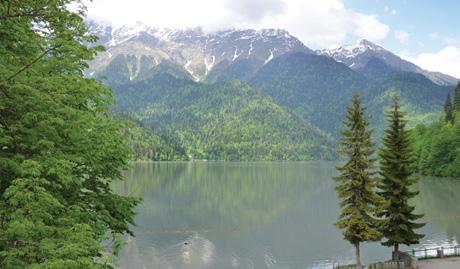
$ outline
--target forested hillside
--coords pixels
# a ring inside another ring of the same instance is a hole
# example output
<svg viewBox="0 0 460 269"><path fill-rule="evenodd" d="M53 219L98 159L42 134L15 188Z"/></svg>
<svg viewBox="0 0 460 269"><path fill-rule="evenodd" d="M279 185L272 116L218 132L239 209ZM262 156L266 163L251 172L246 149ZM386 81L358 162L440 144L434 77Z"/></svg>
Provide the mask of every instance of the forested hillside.
<svg viewBox="0 0 460 269"><path fill-rule="evenodd" d="M124 122L123 135L129 140L128 144L132 150L133 154L132 159L137 160L168 161L170 160L181 161L189 160L185 149L180 146L178 141L173 140L172 137L164 135L150 127L146 127L142 122L137 119L135 114L131 113L122 113L114 111L113 113L115 119L120 120Z"/></svg>
<svg viewBox="0 0 460 269"><path fill-rule="evenodd" d="M324 56L308 55L300 52L281 56L267 63L249 82L252 86L266 94L298 115L308 120L321 129L335 137L339 134L341 126L341 116L345 111L346 105L354 91L362 93L364 103L371 115L371 124L376 131L377 139L381 135L385 122L384 114L394 96L399 95L404 109L408 115L409 125L414 126L418 123L430 122L436 118L442 105L445 96L453 87L437 85L422 75L409 72L399 72L391 68L382 62L375 60L359 71L355 71Z"/></svg>
<svg viewBox="0 0 460 269"><path fill-rule="evenodd" d="M108 52L95 61L90 75L103 81L115 90L115 96L118 102L114 108L125 113L129 113L144 127L131 136L134 142L138 158L161 159L181 159L184 154L193 159L232 160L301 160L334 158L333 149L342 127L342 118L353 92L359 92L371 116L370 122L374 138L379 145L385 124L385 113L395 96L400 96L403 111L407 113L408 127L432 122L437 119L445 96L453 87L435 83L434 75L410 64L414 71L404 68L408 63L383 48L368 41L363 41L352 50L338 51L332 56L326 53L315 54L287 33L280 30L253 32L237 31L219 32L211 36L193 30L173 32L167 31L161 35L154 29L140 24L132 28L122 28L110 34L107 29L102 29L101 36L112 35ZM334 59L347 55L361 59L358 66L347 65ZM158 152L160 141L167 144L169 154L161 153L161 157L149 152ZM144 139L146 128L153 128L156 139ZM221 39L236 45L221 44ZM392 55L390 62L384 55ZM192 57L188 62L184 57Z"/></svg>
<svg viewBox="0 0 460 269"><path fill-rule="evenodd" d="M342 116L354 90L362 92L367 88L366 81L361 75L342 64L336 62L332 59L323 56L311 55L300 53L293 53L278 57L265 65L249 82L254 88L269 96L295 113L299 116L308 120L321 129L336 136L341 128Z"/></svg>
<svg viewBox="0 0 460 269"><path fill-rule="evenodd" d="M454 94L454 98L447 97L444 108L444 112L439 120L429 125L420 125L415 128L413 134L416 145L415 149L417 158L417 168L420 173L425 175L444 176L460 177L460 83L459 83Z"/></svg>
<svg viewBox="0 0 460 269"><path fill-rule="evenodd" d="M146 126L153 126L162 133L173 139L177 140L191 158L198 159L223 160L294 160L335 159L333 151L334 142L325 134L305 121L274 102L271 98L264 96L254 90L248 85L238 81L207 85L179 79L163 74L154 76L150 79L116 87L119 101L117 108L125 110L134 111L141 122Z"/></svg>

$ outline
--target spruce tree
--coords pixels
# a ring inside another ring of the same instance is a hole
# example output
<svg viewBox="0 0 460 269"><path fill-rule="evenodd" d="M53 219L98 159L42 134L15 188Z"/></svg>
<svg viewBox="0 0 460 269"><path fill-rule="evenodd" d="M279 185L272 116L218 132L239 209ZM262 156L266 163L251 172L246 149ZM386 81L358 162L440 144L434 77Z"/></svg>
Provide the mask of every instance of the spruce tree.
<svg viewBox="0 0 460 269"><path fill-rule="evenodd" d="M382 235L378 227L380 223L375 216L380 207L382 200L375 190L378 182L375 176L375 171L374 160L372 156L374 152L371 137L372 131L368 130L368 121L364 114L364 109L361 104L361 100L359 95L355 93L352 103L348 108L346 118L344 122L346 129L342 132L341 149L339 153L347 157L347 162L342 166L336 167L341 174L333 179L339 183L336 189L340 202L341 211L338 222L334 225L343 230L343 235L345 239L355 246L356 254L356 267L360 269L360 242L380 240Z"/></svg>
<svg viewBox="0 0 460 269"><path fill-rule="evenodd" d="M385 132L383 140L384 146L379 152L380 162L380 174L382 178L379 193L385 200L385 204L384 209L377 215L383 219L382 230L383 235L386 240L381 244L387 246L394 246L395 259L396 259L400 244L410 245L419 243L419 241L425 235L415 233L414 230L421 228L425 224L414 222L424 215L418 215L413 213L414 207L409 204L409 200L418 194L418 192L410 190L410 186L416 182L416 177L413 176L415 169L415 161L413 154L409 131L406 128L406 122L404 119L404 115L400 110L400 105L399 98L395 98L394 103L391 110L388 114L389 126Z"/></svg>
<svg viewBox="0 0 460 269"><path fill-rule="evenodd" d="M459 110L460 112L460 82L458 82L458 83L455 90L454 99L454 110L458 112Z"/></svg>
<svg viewBox="0 0 460 269"><path fill-rule="evenodd" d="M452 101L450 94L448 94L446 98L444 106L445 118L445 122L447 123L451 122L452 124L453 122L454 117L453 112L454 114Z"/></svg>

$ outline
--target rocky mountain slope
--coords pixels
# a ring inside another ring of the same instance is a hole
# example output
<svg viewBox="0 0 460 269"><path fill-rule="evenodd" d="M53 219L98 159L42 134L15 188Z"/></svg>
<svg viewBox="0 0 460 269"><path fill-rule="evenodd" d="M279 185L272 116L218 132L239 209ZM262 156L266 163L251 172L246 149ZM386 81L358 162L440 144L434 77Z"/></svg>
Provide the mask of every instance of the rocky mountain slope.
<svg viewBox="0 0 460 269"><path fill-rule="evenodd" d="M356 44L343 46L332 49L326 49L313 51L307 47L299 40L283 29L241 30L230 30L206 33L199 28L179 29L171 29L157 28L138 22L138 23L117 28L109 25L89 23L90 32L100 37L99 44L104 45L107 51L99 55L96 60L91 63L91 68L87 70L89 75L93 74L107 66L117 55L128 55L134 58L129 68L129 77L132 81L145 69L150 69L164 62L175 65L187 73L195 81L207 81L211 82L228 80L242 77L248 79L270 60L287 53L300 52L308 54L314 53L332 58L337 62L342 63L355 70L359 71L373 58L379 59L392 68L398 71L415 72L423 75L438 85L452 85L456 84L457 79L438 72L430 72L402 59L398 56L378 45L366 40L361 40ZM145 58L141 65L141 57Z"/></svg>
<svg viewBox="0 0 460 269"><path fill-rule="evenodd" d="M342 63L353 69L358 71L366 66L371 59L375 58L380 60L390 67L398 71L412 72L421 74L439 85L455 85L457 80L456 78L437 72L431 72L423 69L410 62L404 60L398 56L382 47L367 40L361 40L355 44L342 46L332 49L325 49L316 51L317 54L327 56L332 58L338 62Z"/></svg>
<svg viewBox="0 0 460 269"><path fill-rule="evenodd" d="M165 61L175 64L187 71L194 80L199 81L204 80L206 76L216 68L223 70L235 61L244 60L253 60L263 64L280 55L290 52L297 52L314 53L296 38L283 29L264 29L259 31L251 30L230 30L211 33L204 33L200 28L188 29L161 29L152 27L139 22L134 25L117 28L110 26L98 25L93 23L89 24L90 32L100 37L99 43L106 47L106 52L101 54L91 65L90 74L94 71L102 68L107 65L118 55L133 55L139 62L142 56L146 57L149 61L148 66L153 67ZM130 78L134 80L142 69L136 68L130 68ZM137 63L137 67L142 66Z"/></svg>

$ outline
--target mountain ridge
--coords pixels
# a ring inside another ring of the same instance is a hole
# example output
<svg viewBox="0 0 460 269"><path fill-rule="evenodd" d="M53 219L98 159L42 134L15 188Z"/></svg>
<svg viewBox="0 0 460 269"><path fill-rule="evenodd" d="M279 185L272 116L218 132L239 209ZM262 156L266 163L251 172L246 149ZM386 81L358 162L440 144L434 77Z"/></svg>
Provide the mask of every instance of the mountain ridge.
<svg viewBox="0 0 460 269"><path fill-rule="evenodd" d="M378 58L397 70L420 73L438 85L456 85L457 79L453 77L439 72L428 71L402 58L381 46L364 39L360 40L355 44L341 46L331 49L312 50L302 43L299 39L282 29L232 29L206 33L200 27L176 29L153 27L140 22L134 24L117 27L89 22L88 26L91 34L99 36L98 44L105 46L107 50L99 55L91 64L87 74L91 75L108 65L114 57L121 54L132 55L138 58L142 56L149 56L152 66L156 66L162 61L167 61L182 67L196 81L218 81L222 74L226 77L226 69L236 62L240 61L245 62L248 72L254 73L271 60L286 53L301 52L326 56L355 70L362 68L366 65L370 58Z"/></svg>
<svg viewBox="0 0 460 269"><path fill-rule="evenodd" d="M457 79L451 76L437 72L425 70L411 62L405 60L390 51L385 49L384 47L371 42L365 39L361 39L356 44L352 44L341 46L331 49L324 49L315 51L317 54L327 56L332 58L338 62L342 63L353 69L358 70L364 67L371 58L376 58L381 60L388 65L400 71L419 73L423 75L435 83L442 86L449 85L454 85L457 83Z"/></svg>
<svg viewBox="0 0 460 269"><path fill-rule="evenodd" d="M90 73L107 65L113 57L122 54L134 55L139 58L143 56L150 56L153 65L157 65L164 60L172 62L182 67L197 81L203 81L215 66L224 64L226 67L236 60L245 59L254 59L264 64L276 57L288 52L299 51L307 53L315 53L298 39L282 29L240 30L225 30L212 33L205 33L199 28L178 29L156 28L139 22L132 26L124 26L116 28L94 24L89 24L90 33L100 37L98 44L106 46L106 52L100 54L91 64Z"/></svg>

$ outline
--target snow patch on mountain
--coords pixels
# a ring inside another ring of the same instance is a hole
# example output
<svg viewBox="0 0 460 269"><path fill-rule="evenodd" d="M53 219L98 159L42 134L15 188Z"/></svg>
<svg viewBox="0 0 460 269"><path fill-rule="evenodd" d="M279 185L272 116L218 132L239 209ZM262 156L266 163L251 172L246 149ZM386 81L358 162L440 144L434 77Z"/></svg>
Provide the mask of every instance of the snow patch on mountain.
<svg viewBox="0 0 460 269"><path fill-rule="evenodd" d="M104 45L110 52L99 55L92 63L92 69L102 68L111 62L117 55L133 55L137 57L146 56L152 61L152 65L157 65L164 60L181 66L197 80L202 80L213 70L215 66L219 64L219 70L223 70L234 62L246 59L253 59L257 62L263 63L285 53L296 52L314 53L302 43L302 42L284 30L278 29L244 30L234 29L205 33L199 28L173 29L153 27L143 23L139 22L132 25L127 25L119 27L103 26L93 23L89 23L90 33L100 37L98 44Z"/></svg>
<svg viewBox="0 0 460 269"><path fill-rule="evenodd" d="M270 50L270 54L268 58L265 60L264 64L268 63L270 61L274 58L273 52L274 51Z"/></svg>
<svg viewBox="0 0 460 269"><path fill-rule="evenodd" d="M238 48L235 48L234 54L232 60L232 62L236 60L236 59L242 55L243 51L242 50L239 54L238 52Z"/></svg>
<svg viewBox="0 0 460 269"><path fill-rule="evenodd" d="M250 45L248 53L248 56L251 55L253 48L253 42L251 42Z"/></svg>
<svg viewBox="0 0 460 269"><path fill-rule="evenodd" d="M206 69L206 74L210 72L213 67L215 62L215 57L216 56L212 55L212 62L210 63L208 63L207 59L205 56L204 61Z"/></svg>
<svg viewBox="0 0 460 269"><path fill-rule="evenodd" d="M362 39L355 44L340 46L330 49L324 49L317 51L318 54L336 58L353 58L364 53L368 51L378 52L386 50L383 47L366 40Z"/></svg>

